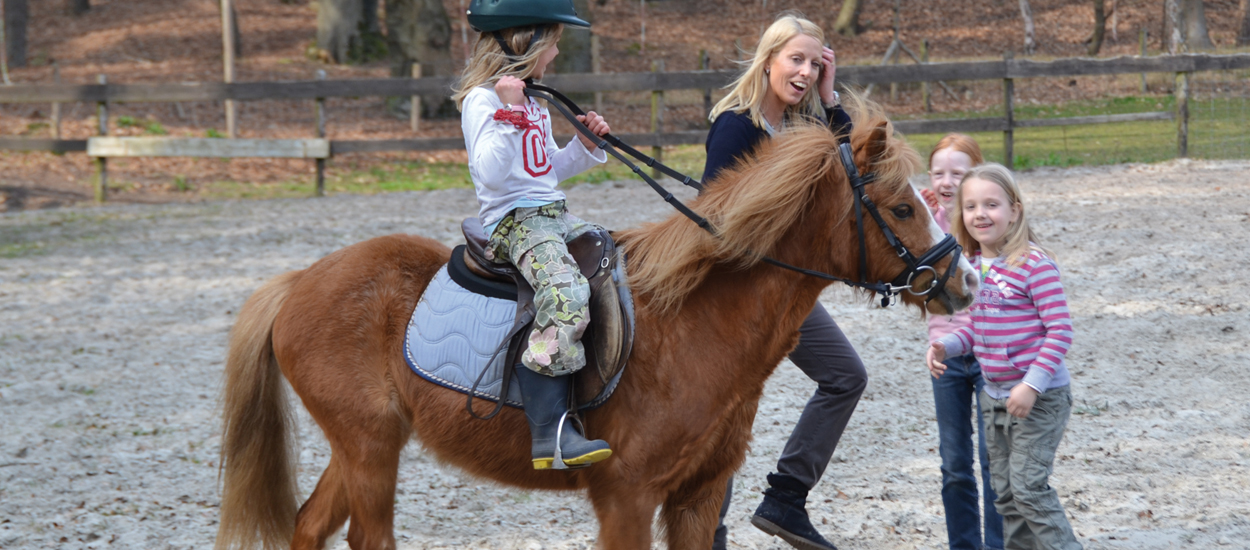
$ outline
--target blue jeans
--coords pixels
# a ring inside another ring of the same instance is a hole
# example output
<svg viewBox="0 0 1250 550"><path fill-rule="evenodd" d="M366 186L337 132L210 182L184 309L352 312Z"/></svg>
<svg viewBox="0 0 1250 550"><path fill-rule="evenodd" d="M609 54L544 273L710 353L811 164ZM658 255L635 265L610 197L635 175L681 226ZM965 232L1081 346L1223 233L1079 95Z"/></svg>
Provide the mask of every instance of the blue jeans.
<svg viewBox="0 0 1250 550"><path fill-rule="evenodd" d="M948 370L939 378L931 379L939 431L942 480L942 495L950 548L956 550L1003 549L1003 520L994 506L996 495L991 484L990 463L987 449L984 421L980 409L980 395L984 384L979 363L972 354L947 359L944 363ZM973 456L974 450L973 438L974 422L978 443L985 515L984 520L984 542L982 542L981 518Z"/></svg>

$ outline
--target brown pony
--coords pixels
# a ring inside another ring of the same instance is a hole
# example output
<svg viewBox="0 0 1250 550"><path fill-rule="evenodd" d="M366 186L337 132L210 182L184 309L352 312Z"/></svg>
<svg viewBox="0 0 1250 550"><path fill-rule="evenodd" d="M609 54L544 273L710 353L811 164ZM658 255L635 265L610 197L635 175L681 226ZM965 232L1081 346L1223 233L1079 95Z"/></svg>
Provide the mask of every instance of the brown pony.
<svg viewBox="0 0 1250 550"><path fill-rule="evenodd" d="M612 444L613 457L583 470L534 471L530 462L530 435L522 411L508 408L488 422L470 418L464 396L421 379L404 362L402 345L407 323L429 280L449 260L450 250L433 240L409 235L382 236L335 252L306 269L280 275L260 288L244 305L232 333L224 387L223 490L217 548L318 548L351 517L347 542L355 549L393 549L393 504L401 450L414 436L440 460L482 477L528 489L587 490L600 524L599 542L606 549L650 549L653 513L659 506L669 549L709 548L728 477L743 463L759 399L767 378L797 342L799 326L829 282L764 264L758 255L765 254L791 264L853 278L861 262L848 180L838 160L836 139L825 128L801 127L770 140L753 160L723 174L691 206L714 223L721 238L712 237L681 216L619 234L630 260L629 273L636 297L637 329L632 358L611 400L584 416L587 432ZM858 116L850 138L859 170L878 174L868 193L901 240L918 256L937 242L936 226L906 178L920 167L917 155L894 135L889 121L874 111ZM313 493L297 512L290 402L281 386L284 375L327 437L333 454ZM870 218L865 225L871 280L892 280L904 267ZM969 306L976 283L970 265L962 259L946 290L927 306L936 314ZM925 307L921 298L904 295L905 303Z"/></svg>

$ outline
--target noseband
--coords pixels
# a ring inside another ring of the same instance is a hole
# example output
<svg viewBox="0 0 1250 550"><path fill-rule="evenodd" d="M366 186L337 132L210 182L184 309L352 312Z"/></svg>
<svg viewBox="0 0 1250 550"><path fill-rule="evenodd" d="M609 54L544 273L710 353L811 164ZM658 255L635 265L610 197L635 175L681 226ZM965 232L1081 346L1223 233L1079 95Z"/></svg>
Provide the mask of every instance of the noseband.
<svg viewBox="0 0 1250 550"><path fill-rule="evenodd" d="M867 173L861 176L854 162L849 143L841 142L839 146L839 158L852 188L860 251L859 282L822 272L794 266L763 255L761 261L787 270L868 290L881 295L881 306L887 308L903 290L915 296L927 296L926 303L933 300L944 287L957 265L962 248L950 233L918 258L899 240L879 212L874 202L867 196L864 188L875 179L875 174ZM718 237L716 230L706 218L700 216L618 151L623 150L631 156L690 187L702 190L702 183L681 173L638 151L611 134L597 136L575 118L585 114L574 102L556 90L527 80L524 95L543 99L559 110L578 132L619 160L640 177L674 208L701 228ZM870 283L867 278L868 264L863 216L865 210L873 217L889 244L906 264L905 269L890 283ZM935 276L927 289L921 290L914 288L916 276L927 271ZM951 260L945 272L939 277L934 266L949 254Z"/></svg>
<svg viewBox="0 0 1250 550"><path fill-rule="evenodd" d="M918 259L898 238L886 222L875 204L866 194L864 187L875 180L875 174L870 172L861 176L854 162L849 143L839 143L839 157L852 188L856 222L860 251L859 282L849 284L882 294L882 307L888 306L890 298L905 290L912 295L927 296L926 303L934 299L944 287L958 262L962 249L954 237L948 234ZM888 243L907 266L890 284L867 282L868 260L863 220L863 213L866 209L884 234ZM918 290L913 286L916 276L925 271L932 273L933 279L927 289ZM934 266L948 255L952 257L947 269L939 276Z"/></svg>

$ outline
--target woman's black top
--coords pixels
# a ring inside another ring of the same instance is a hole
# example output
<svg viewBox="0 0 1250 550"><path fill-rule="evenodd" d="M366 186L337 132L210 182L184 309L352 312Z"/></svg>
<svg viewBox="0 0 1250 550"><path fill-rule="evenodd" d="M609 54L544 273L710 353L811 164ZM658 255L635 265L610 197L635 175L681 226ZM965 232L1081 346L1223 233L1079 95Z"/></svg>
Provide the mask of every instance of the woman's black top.
<svg viewBox="0 0 1250 550"><path fill-rule="evenodd" d="M708 134L706 145L706 161L705 168L701 181L707 182L714 178L721 170L736 163L747 154L754 150L757 145L768 136L767 131L753 123L747 111L741 113L726 111L717 116ZM851 120L840 105L825 110L824 120L834 134L850 133Z"/></svg>

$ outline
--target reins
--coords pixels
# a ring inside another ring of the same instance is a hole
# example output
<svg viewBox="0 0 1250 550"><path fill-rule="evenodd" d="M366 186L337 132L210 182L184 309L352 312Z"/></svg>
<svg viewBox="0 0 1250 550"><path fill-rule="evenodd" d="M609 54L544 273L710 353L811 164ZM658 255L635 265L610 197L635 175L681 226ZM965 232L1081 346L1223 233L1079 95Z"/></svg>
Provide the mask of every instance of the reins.
<svg viewBox="0 0 1250 550"><path fill-rule="evenodd" d="M918 260L902 243L888 226L871 199L866 195L864 187L875 179L875 173L860 175L854 163L849 143L839 142L839 157L853 190L855 215L860 248L860 282L814 270L798 267L767 256L761 256L761 261L774 266L817 278L841 283L880 294L882 307L887 307L895 296L904 291L919 296L929 295L926 302L937 296L935 290L943 288L954 269L962 248L949 233ZM586 113L570 99L554 89L526 80L525 95L545 100L554 107L572 124L576 131L595 143L596 147L615 157L641 178L669 204L699 227L716 237L721 238L709 221L692 210L619 151L624 150L628 155L690 187L703 190L702 183L667 166L635 149L609 133L598 137L575 117ZM891 283L867 283L867 266L868 260L863 222L863 210L867 210L884 234L887 241L907 266ZM923 291L915 291L912 280L922 271L932 272L935 276L929 287ZM939 278L933 266L944 257L954 253L947 270Z"/></svg>

